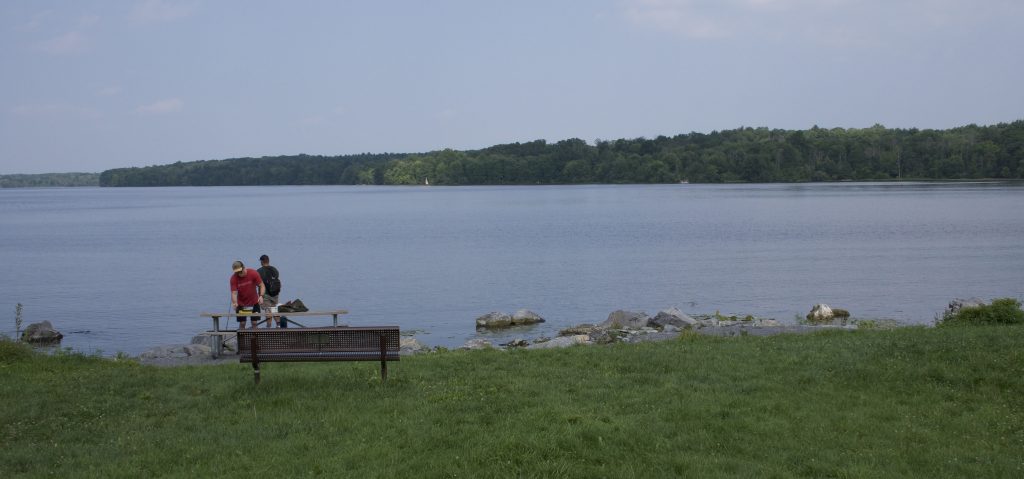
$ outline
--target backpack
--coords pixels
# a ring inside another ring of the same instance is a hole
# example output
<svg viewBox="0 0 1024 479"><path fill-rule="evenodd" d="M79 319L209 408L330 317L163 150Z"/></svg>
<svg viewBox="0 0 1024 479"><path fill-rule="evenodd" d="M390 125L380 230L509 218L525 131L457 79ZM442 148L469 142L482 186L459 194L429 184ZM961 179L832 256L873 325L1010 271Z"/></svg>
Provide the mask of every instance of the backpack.
<svg viewBox="0 0 1024 479"><path fill-rule="evenodd" d="M266 289L266 294L270 296L278 296L281 290L281 282L279 278L279 271L274 267L270 266L265 269L267 278L264 281Z"/></svg>
<svg viewBox="0 0 1024 479"><path fill-rule="evenodd" d="M290 312L305 312L309 311L308 309L300 299L296 299L283 304L278 306L278 311L287 313Z"/></svg>

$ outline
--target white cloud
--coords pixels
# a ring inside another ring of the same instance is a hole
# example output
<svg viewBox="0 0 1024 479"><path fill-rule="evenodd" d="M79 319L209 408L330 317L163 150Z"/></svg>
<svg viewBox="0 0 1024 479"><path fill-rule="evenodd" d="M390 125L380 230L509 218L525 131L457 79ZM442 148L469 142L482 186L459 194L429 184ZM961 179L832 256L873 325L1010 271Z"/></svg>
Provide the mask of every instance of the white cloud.
<svg viewBox="0 0 1024 479"><path fill-rule="evenodd" d="M77 31L71 31L59 36L37 43L36 48L46 53L53 55L62 55L78 53L85 50L88 44L88 38Z"/></svg>
<svg viewBox="0 0 1024 479"><path fill-rule="evenodd" d="M150 23L171 21L183 18L192 14L195 9L194 5L177 2L167 2L160 0L147 0L136 5L129 15L130 20L140 23Z"/></svg>
<svg viewBox="0 0 1024 479"><path fill-rule="evenodd" d="M136 110L137 113L144 114L166 114L180 111L183 107L183 101L177 98L172 98L168 99L160 100L150 104L139 106Z"/></svg>

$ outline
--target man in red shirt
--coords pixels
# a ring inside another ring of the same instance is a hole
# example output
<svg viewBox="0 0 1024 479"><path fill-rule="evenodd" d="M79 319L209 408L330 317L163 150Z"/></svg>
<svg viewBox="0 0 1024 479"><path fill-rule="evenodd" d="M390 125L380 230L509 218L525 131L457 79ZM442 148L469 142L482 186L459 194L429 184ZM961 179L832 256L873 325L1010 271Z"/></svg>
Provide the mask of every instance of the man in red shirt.
<svg viewBox="0 0 1024 479"><path fill-rule="evenodd" d="M265 291L265 287L258 272L250 268L246 268L241 261L234 261L232 267L233 273L229 281L231 293L231 305L237 313L247 312L251 314L249 317L252 329L256 327L260 318L260 303ZM237 320L239 324L239 329L243 329L245 324L245 316L238 316Z"/></svg>

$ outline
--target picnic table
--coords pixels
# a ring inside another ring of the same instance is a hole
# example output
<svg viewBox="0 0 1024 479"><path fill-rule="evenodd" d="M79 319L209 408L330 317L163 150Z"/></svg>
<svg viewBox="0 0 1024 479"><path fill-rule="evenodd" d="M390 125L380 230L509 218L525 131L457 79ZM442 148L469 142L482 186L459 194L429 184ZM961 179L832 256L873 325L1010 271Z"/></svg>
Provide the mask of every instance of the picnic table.
<svg viewBox="0 0 1024 479"><path fill-rule="evenodd" d="M221 329L220 318L248 318L255 316L262 318L264 313L207 312L202 312L199 317L205 317L212 318L213 325L213 329L205 332L203 334L215 337L214 346L212 349L212 354L215 359L221 355L225 337L233 336L237 334L238 329ZM298 317L314 317L318 316L322 317L331 316L333 321L333 326L338 327L338 316L348 314L348 310L328 310L323 311L288 312L266 313L276 317L284 316L289 318Z"/></svg>

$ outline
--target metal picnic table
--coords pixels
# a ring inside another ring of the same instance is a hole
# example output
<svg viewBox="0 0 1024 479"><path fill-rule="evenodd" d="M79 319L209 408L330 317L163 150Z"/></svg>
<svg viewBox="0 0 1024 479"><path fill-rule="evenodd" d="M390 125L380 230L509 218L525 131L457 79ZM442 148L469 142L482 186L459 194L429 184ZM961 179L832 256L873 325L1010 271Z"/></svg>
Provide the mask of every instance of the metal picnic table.
<svg viewBox="0 0 1024 479"><path fill-rule="evenodd" d="M262 318L264 313L207 312L206 312L202 312L198 316L212 318L213 324L213 329L204 333L216 337L212 351L213 358L217 358L221 355L224 341L224 337L233 335L237 333L237 329L221 329L220 318L237 318L241 317L248 318L254 316ZM339 326L338 321L338 315L348 314L348 310L330 310L328 311L281 312L267 314L274 316L285 316L289 318L296 317L323 316L331 316L335 327ZM348 326L343 324L340 326Z"/></svg>

